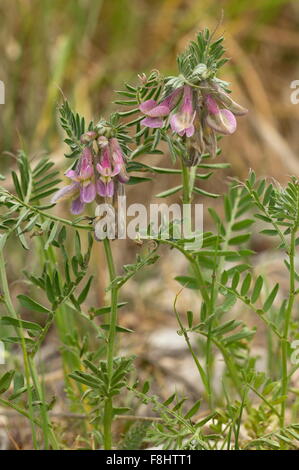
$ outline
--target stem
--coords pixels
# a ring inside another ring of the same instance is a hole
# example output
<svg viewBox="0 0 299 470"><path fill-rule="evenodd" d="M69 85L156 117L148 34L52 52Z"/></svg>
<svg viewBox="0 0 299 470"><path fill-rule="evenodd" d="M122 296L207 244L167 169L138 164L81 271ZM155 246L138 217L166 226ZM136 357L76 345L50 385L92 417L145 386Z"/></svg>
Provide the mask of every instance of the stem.
<svg viewBox="0 0 299 470"><path fill-rule="evenodd" d="M28 357L27 351L24 339L21 335L21 331L17 328L17 333L21 340L21 346L23 357L24 368L26 384L28 396L28 405L29 411L28 415L30 422L32 431L33 443L35 449L39 448L38 447L34 422L34 414L32 402L31 384ZM8 312L14 318L18 319L18 317L11 300L7 277L6 273L4 256L3 255L3 246L0 250L0 273L1 285L3 290L4 302Z"/></svg>
<svg viewBox="0 0 299 470"><path fill-rule="evenodd" d="M113 374L113 364L115 348L117 317L117 310L118 288L113 286L111 289L111 308L110 325L108 337L107 354L107 362L108 386L110 389L110 385ZM104 446L105 450L110 450L112 447L112 432L113 410L113 404L112 397L108 395L105 400L104 411ZM113 258L110 242L108 238L105 238L103 242L105 254L109 272L110 282L112 283L115 278L116 274Z"/></svg>
<svg viewBox="0 0 299 470"><path fill-rule="evenodd" d="M201 378L205 388L208 395L210 395L210 389L206 374L197 357L194 351L190 342L189 337L186 330L183 325L179 315L176 308L176 303L179 293L176 297L174 304L174 309L176 317L177 320L180 327L180 330L182 334L183 335L189 350L192 356Z"/></svg>
<svg viewBox="0 0 299 470"><path fill-rule="evenodd" d="M26 347L25 340L22 329L17 327L16 330L17 334L21 341L21 346L23 355L24 369L27 389L30 421L32 429L34 447L37 448L37 444L36 433L34 425L35 421L34 416L33 404L31 388L31 377L35 387L38 397L42 403L41 406L42 426L43 430L46 450L48 447L48 440L50 441L53 448L58 450L58 444L50 424L45 403L42 396L40 394L40 389L34 362L29 356ZM3 254L3 245L0 254L0 276L4 297L4 302L8 311L13 318L20 320L16 312L11 299L5 266L5 262Z"/></svg>
<svg viewBox="0 0 299 470"><path fill-rule="evenodd" d="M295 251L296 231L297 227L294 227L291 233L291 236L289 252L289 262L290 266L289 271L290 287L288 304L285 316L283 335L281 342L282 372L282 396L287 395L289 379L288 376L288 337L289 329L295 297ZM285 422L285 416L286 400L284 400L281 405L280 426L284 428Z"/></svg>
<svg viewBox="0 0 299 470"><path fill-rule="evenodd" d="M205 372L197 358L190 343L189 338L180 320L180 318L175 308L176 317L180 326L189 350L193 358L205 388L208 398L209 405L211 406L212 402L212 393L210 379L208 371ZM192 199L192 194L196 171L196 166L190 168L185 166L182 158L181 162L183 191L183 204L190 204ZM207 289L206 290L204 279L197 261L191 254L188 258L195 274L199 282L199 288L204 302L209 306L210 298ZM191 220L187 220L188 232L191 230ZM207 344L210 343L208 339ZM208 355L207 357L207 363L208 361Z"/></svg>
<svg viewBox="0 0 299 470"><path fill-rule="evenodd" d="M16 196L7 191L6 190L3 194L10 197L10 198L18 203L23 207L25 207L30 210L30 211L48 219L52 220L56 222L59 222L64 225L71 226L71 227L90 231L94 228L90 225L84 225L77 223L75 223L70 220L62 218L41 210L38 207L30 205L29 203L20 199Z"/></svg>
<svg viewBox="0 0 299 470"><path fill-rule="evenodd" d="M185 166L183 161L181 161L182 174L183 194L183 204L189 204L191 203L193 187L194 185L196 169L196 166L190 167Z"/></svg>
<svg viewBox="0 0 299 470"><path fill-rule="evenodd" d="M217 250L215 251L214 262L214 266L212 275L211 280L211 290L210 299L208 305L208 312L209 316L212 316L215 310L217 303L219 291L219 281L224 267L225 261L225 257L217 257L217 251L219 247L219 243L217 243ZM209 384L211 383L212 379L212 368L213 364L212 349L212 333L214 322L212 317L209 323L209 327L207 339L206 360L206 366L207 376ZM235 222L239 202L240 198L240 192L239 190L232 210L230 219L227 224L225 231L225 236L223 241L222 250L225 251L228 249L228 243L231 236L232 231L232 227ZM212 395L209 398L209 405L212 410L213 407ZM220 237L220 228L218 224L217 230Z"/></svg>

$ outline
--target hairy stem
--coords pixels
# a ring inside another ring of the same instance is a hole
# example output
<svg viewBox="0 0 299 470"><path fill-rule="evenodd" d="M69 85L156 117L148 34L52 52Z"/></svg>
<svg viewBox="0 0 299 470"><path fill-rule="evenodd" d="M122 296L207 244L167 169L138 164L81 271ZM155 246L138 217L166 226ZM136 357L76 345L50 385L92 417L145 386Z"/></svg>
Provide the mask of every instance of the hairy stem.
<svg viewBox="0 0 299 470"><path fill-rule="evenodd" d="M107 354L107 370L109 386L113 375L113 365L115 348L117 317L117 310L118 288L113 286L112 285L110 294L111 296L111 303L110 324L108 337ZM106 451L112 448L112 432L113 410L113 404L112 397L108 396L105 400L104 409L104 447ZM112 283L116 275L113 257L110 242L108 238L105 238L103 242L106 259L109 273L110 281Z"/></svg>
<svg viewBox="0 0 299 470"><path fill-rule="evenodd" d="M35 427L35 423L33 405L33 401L31 389L31 378L37 394L41 403L41 412L42 422L41 421L44 437L44 444L46 449L49 447L49 441L55 450L59 447L48 417L47 408L42 396L40 394L40 388L38 383L37 374L34 362L27 352L25 340L23 333L22 328L16 328L16 332L20 340L22 350L24 366L25 377L27 389L30 421L32 429L34 447L37 448L37 443ZM16 312L11 299L5 266L5 262L3 252L3 246L0 252L0 277L4 298L4 302L8 311L12 317L19 320L18 314Z"/></svg>
<svg viewBox="0 0 299 470"><path fill-rule="evenodd" d="M185 167L183 160L181 163L182 173L183 195L183 204L190 204L192 199L192 192L193 190L196 167ZM189 350L192 356L204 385L208 397L209 405L212 401L212 392L209 377L205 372L197 358L190 343L188 336L183 327L176 309L175 310L177 320L180 326L182 331ZM195 257L191 254L188 258L195 275L199 283L199 289L201 293L203 299L206 304L209 304L210 298L207 289L206 290L204 279L197 261ZM191 230L191 220L184 221L184 223L187 223L188 229L189 234Z"/></svg>
<svg viewBox="0 0 299 470"><path fill-rule="evenodd" d="M283 335L281 339L281 349L282 371L282 396L286 396L288 391L288 385L289 381L288 374L288 337L289 329L295 297L295 252L296 232L297 226L292 231L291 236L289 252L289 273L290 287L288 303L286 312L285 317ZM285 416L286 400L283 400L281 405L280 426L284 428L285 422Z"/></svg>

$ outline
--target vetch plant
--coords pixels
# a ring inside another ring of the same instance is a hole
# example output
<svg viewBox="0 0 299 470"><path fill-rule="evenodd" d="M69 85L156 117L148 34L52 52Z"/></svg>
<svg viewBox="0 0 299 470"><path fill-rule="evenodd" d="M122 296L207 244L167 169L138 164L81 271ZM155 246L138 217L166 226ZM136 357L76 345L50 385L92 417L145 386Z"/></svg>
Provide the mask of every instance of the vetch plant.
<svg viewBox="0 0 299 470"><path fill-rule="evenodd" d="M236 116L246 115L247 110L232 99L228 83L216 77L219 70L225 63L223 41L205 29L178 58L178 76L162 77L158 71L140 75L138 85L126 84L115 103L120 109L108 118L86 124L85 119L72 111L66 100L60 108L60 119L70 151L66 156L70 165L65 173L67 181L63 186L53 163L44 157L37 163L22 150L16 157L17 169L10 172L14 189L0 188L1 207L0 276L2 293L1 342L21 350L23 363L14 368L11 348L7 370L0 379L1 406L10 408L29 419L34 449L62 449L67 447L62 429L53 422L54 399L49 396L37 358L53 325L60 344L65 388L71 413L83 420L79 431L81 448L138 449L153 445L169 449L290 449L298 447L299 433L297 387L293 381L298 365L292 362L292 344L298 340L298 312L299 276L296 262L299 222L299 181L293 176L286 187L258 179L252 170L246 182L232 181L223 197L223 208L209 208L211 230L196 232L186 238L177 232L174 219L154 233L150 224L136 238L138 254L135 262L124 266L122 272L116 267L110 233L117 237L122 229L106 221L104 233L101 208L121 214L122 208L117 205L118 197L124 196L127 185L146 184L154 178L164 178L168 187L173 176L180 177L180 184L166 189L155 196L162 199L178 193L184 206L202 199L220 197L201 188L200 182L211 178L214 171L229 167L227 163L213 160L222 153L217 144L221 136L229 136L237 130ZM151 269L162 253L161 244L183 255L187 265L186 272L177 273L178 293L173 300L173 312L178 324L178 334L185 343L198 372L197 385L198 395L195 402L175 392L163 401L159 394L151 392L149 381L140 384L139 372L132 366L137 358L117 353L118 335L132 334L118 319L118 311L127 303L121 300L121 288L143 268ZM273 238L281 254L281 261L289 280L287 289L267 277L252 247L253 230L260 230L261 236ZM40 266L24 273L26 288L20 286L17 300L13 298L8 278L5 256L16 239L25 250L39 254ZM106 305L91 307L88 298L94 287L94 274L91 270L92 251L103 245L109 282L106 288L109 300ZM267 370L258 370L258 358L253 346L257 331L263 332L267 339L264 349L267 356ZM167 144L172 165L157 166L142 162L143 155L162 155ZM178 303L182 289L196 292L194 309L183 313ZM71 213L66 219L59 216L52 206L66 200ZM217 353L224 363L220 387L215 387ZM127 420L123 437L113 426L113 421ZM144 404L151 415L143 417L138 414L140 404ZM189 211L187 221L189 229L193 221ZM197 338L195 342L190 339L191 334Z"/></svg>

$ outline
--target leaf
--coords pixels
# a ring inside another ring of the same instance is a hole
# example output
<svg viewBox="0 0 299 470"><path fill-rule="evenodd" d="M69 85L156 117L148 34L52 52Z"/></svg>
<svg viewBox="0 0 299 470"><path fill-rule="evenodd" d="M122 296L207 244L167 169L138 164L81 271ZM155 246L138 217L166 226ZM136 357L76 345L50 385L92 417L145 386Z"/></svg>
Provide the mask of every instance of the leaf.
<svg viewBox="0 0 299 470"><path fill-rule="evenodd" d="M264 194L263 204L265 207L268 203L270 199L273 192L273 186L274 185L270 184Z"/></svg>
<svg viewBox="0 0 299 470"><path fill-rule="evenodd" d="M166 197L174 194L181 190L182 190L183 186L181 185L174 187L170 189L160 193L156 195L155 196L155 197L160 198L164 198Z"/></svg>
<svg viewBox="0 0 299 470"><path fill-rule="evenodd" d="M9 389L11 383L15 373L15 370L11 370L7 372L0 378L0 393L3 393Z"/></svg>
<svg viewBox="0 0 299 470"><path fill-rule="evenodd" d="M263 277L259 275L255 283L251 297L251 303L255 303L258 299L262 288L263 286Z"/></svg>
<svg viewBox="0 0 299 470"><path fill-rule="evenodd" d="M190 328L192 328L193 322L193 312L189 310L188 312L187 310L187 314L188 326Z"/></svg>
<svg viewBox="0 0 299 470"><path fill-rule="evenodd" d="M134 331L130 329L117 325L116 327L116 331L123 333L133 333ZM110 331L109 330L110 328L110 324L103 324L101 325L100 325L102 329Z"/></svg>
<svg viewBox="0 0 299 470"><path fill-rule="evenodd" d="M249 234L245 234L239 235L230 239L229 241L229 245L238 245L246 242L250 239L251 235L251 233L247 233Z"/></svg>
<svg viewBox="0 0 299 470"><path fill-rule="evenodd" d="M45 307L41 305L35 301L31 298L25 295L21 294L16 297L19 299L21 305L26 308L40 313L51 313L51 311Z"/></svg>
<svg viewBox="0 0 299 470"><path fill-rule="evenodd" d="M263 306L263 311L266 312L270 309L273 303L278 292L279 286L279 284L277 283L267 298Z"/></svg>
<svg viewBox="0 0 299 470"><path fill-rule="evenodd" d="M233 293L229 293L225 298L225 299L222 305L221 305L217 308L217 312L225 313L231 310L231 309L235 304L237 300L237 298Z"/></svg>
<svg viewBox="0 0 299 470"><path fill-rule="evenodd" d="M253 330L249 330L246 326L242 331L233 335L226 337L223 341L226 346L237 342L244 339L250 338L254 335L255 331Z"/></svg>
<svg viewBox="0 0 299 470"><path fill-rule="evenodd" d="M111 305L103 307L102 307L98 309L92 310L91 309L91 313L95 316L103 315L111 312ZM128 302L121 302L117 304L117 308L120 308L128 304Z"/></svg>
<svg viewBox="0 0 299 470"><path fill-rule="evenodd" d="M232 229L233 231L237 231L242 230L250 226L254 223L254 220L250 219L247 219L243 220L234 224L233 223Z"/></svg>
<svg viewBox="0 0 299 470"><path fill-rule="evenodd" d="M176 282L177 281L184 287L191 289L199 289L199 284L197 279L189 276L179 276L175 277Z"/></svg>
<svg viewBox="0 0 299 470"><path fill-rule="evenodd" d="M12 177L16 192L19 198L23 200L23 195L19 180L17 175L13 170L11 173Z"/></svg>
<svg viewBox="0 0 299 470"><path fill-rule="evenodd" d="M277 230L271 229L263 229L265 230L261 230L259 233L264 235L271 236L277 236L278 234Z"/></svg>
<svg viewBox="0 0 299 470"><path fill-rule="evenodd" d="M113 416L123 415L127 413L127 412L131 410L131 408L127 407L116 407L118 408L113 408L112 413L113 411Z"/></svg>
<svg viewBox="0 0 299 470"><path fill-rule="evenodd" d="M143 386L142 391L143 394L147 394L147 392L148 392L150 388L150 384L149 381L146 381Z"/></svg>
<svg viewBox="0 0 299 470"><path fill-rule="evenodd" d="M230 320L228 321L216 328L212 330L213 335L220 336L224 335L226 333L235 329L242 323L235 320Z"/></svg>
<svg viewBox="0 0 299 470"><path fill-rule="evenodd" d="M54 239L59 226L59 222L55 222L52 227L49 235L45 245L44 248L46 250L48 249L50 245L53 241Z"/></svg>
<svg viewBox="0 0 299 470"><path fill-rule="evenodd" d="M242 284L241 289L241 295L244 296L246 295L250 287L252 277L250 273L247 273L247 274Z"/></svg>
<svg viewBox="0 0 299 470"><path fill-rule="evenodd" d="M50 276L47 274L45 278L45 288L48 299L52 304L54 304L56 299L55 293L51 282Z"/></svg>
<svg viewBox="0 0 299 470"><path fill-rule="evenodd" d="M229 221L231 220L232 208L232 203L230 199L226 194L224 197L224 208L225 212L226 220Z"/></svg>
<svg viewBox="0 0 299 470"><path fill-rule="evenodd" d="M195 193L205 196L213 198L217 198L221 196L219 194L211 193L200 188L196 187L194 187L193 190Z"/></svg>
<svg viewBox="0 0 299 470"><path fill-rule="evenodd" d="M3 343L4 342L16 344L22 344L22 338L18 337L4 337L6 338L2 338ZM24 338L24 343L30 346L31 346L35 344L35 340L33 340L29 338Z"/></svg>
<svg viewBox="0 0 299 470"><path fill-rule="evenodd" d="M201 405L201 400L198 400L186 414L184 417L185 419L189 419L196 414Z"/></svg>
<svg viewBox="0 0 299 470"><path fill-rule="evenodd" d="M135 185L140 183L152 181L152 178L143 177L135 176L130 176L130 178L128 182L126 183L129 185Z"/></svg>
<svg viewBox="0 0 299 470"><path fill-rule="evenodd" d="M90 289L91 284L93 279L93 275L92 277L91 275L85 286L81 292L77 300L78 304L81 305L85 300L87 296Z"/></svg>
<svg viewBox="0 0 299 470"><path fill-rule="evenodd" d="M4 316L0 318L0 323L3 325L8 325L16 327L20 327L26 329L38 331L42 331L42 327L39 324L32 322L21 320L8 316Z"/></svg>
<svg viewBox="0 0 299 470"><path fill-rule="evenodd" d="M93 388L97 388L101 386L102 383L101 380L96 378L90 374L87 374L80 371L76 371L70 374L69 373L69 377L77 381Z"/></svg>

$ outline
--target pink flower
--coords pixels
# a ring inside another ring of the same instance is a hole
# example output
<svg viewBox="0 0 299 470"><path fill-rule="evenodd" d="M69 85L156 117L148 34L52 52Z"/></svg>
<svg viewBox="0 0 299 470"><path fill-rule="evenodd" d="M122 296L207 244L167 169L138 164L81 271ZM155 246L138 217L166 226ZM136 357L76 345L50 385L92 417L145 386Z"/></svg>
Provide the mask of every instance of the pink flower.
<svg viewBox="0 0 299 470"><path fill-rule="evenodd" d="M247 110L234 102L226 93L222 92L214 99L210 94L205 97L205 102L207 113L206 119L206 124L215 131L221 134L231 134L235 132L237 125L235 115L241 115L246 114ZM216 99L219 99L219 101L227 107L225 108L219 108Z"/></svg>
<svg viewBox="0 0 299 470"><path fill-rule="evenodd" d="M187 137L191 137L194 133L194 127L193 123L195 118L196 112L193 106L193 97L192 88L186 84L184 87L183 101L180 110L171 117L170 122L171 127L173 131L182 136L186 135Z"/></svg>
<svg viewBox="0 0 299 470"><path fill-rule="evenodd" d="M110 145L112 161L114 168L118 170L118 180L122 183L126 183L129 181L129 177L126 171L126 169L124 161L123 153L119 144L118 140L115 138L111 138L110 141Z"/></svg>
<svg viewBox="0 0 299 470"><path fill-rule="evenodd" d="M124 160L122 151L117 139L115 138L110 138L106 145L103 145L102 153L100 162L96 166L97 170L100 175L100 177L97 182L97 191L100 196L105 197L112 197L114 193L115 186L114 181L114 177L118 177L116 178L122 183L127 183L129 179L126 172Z"/></svg>
<svg viewBox="0 0 299 470"><path fill-rule="evenodd" d="M73 182L72 184L68 185L56 192L52 198L51 202L54 203L67 199L73 199L72 203L71 212L74 214L80 214L83 210L86 202L87 203L93 202L96 196L96 189L93 164L93 155L92 151L89 147L85 147L83 151L76 169L67 171L66 176L70 178Z"/></svg>
<svg viewBox="0 0 299 470"><path fill-rule="evenodd" d="M232 112L235 116L242 116L248 113L248 110L233 100L230 95L225 92L219 85L216 89L217 93L216 97L219 102L227 109Z"/></svg>
<svg viewBox="0 0 299 470"><path fill-rule="evenodd" d="M150 99L142 103L138 108L147 116L141 122L141 124L147 127L154 128L162 128L164 123L164 118L169 115L171 111L176 104L182 89L178 88L172 92L159 104L156 100Z"/></svg>

